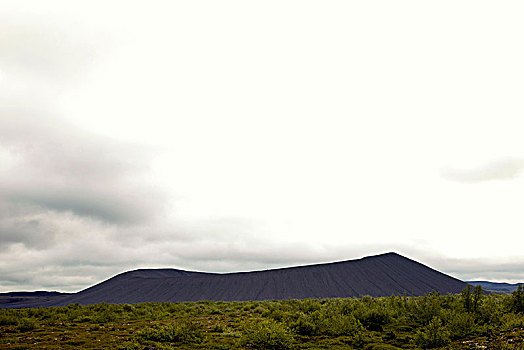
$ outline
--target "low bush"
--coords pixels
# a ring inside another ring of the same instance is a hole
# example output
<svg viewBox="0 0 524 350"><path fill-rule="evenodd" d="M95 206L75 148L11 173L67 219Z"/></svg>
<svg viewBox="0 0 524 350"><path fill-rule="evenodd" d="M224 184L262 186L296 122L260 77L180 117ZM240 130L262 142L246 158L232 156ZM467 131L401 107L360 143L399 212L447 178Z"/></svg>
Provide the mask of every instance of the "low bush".
<svg viewBox="0 0 524 350"><path fill-rule="evenodd" d="M361 307L355 312L355 316L361 323L366 329L373 331L382 331L383 326L390 322L391 317L387 310L383 308L376 306L372 306L365 308Z"/></svg>
<svg viewBox="0 0 524 350"><path fill-rule="evenodd" d="M115 313L108 310L103 310L105 311L97 312L93 320L94 321L98 323L105 323L114 322L118 320L119 319L118 314ZM87 319L87 317L82 315L82 319Z"/></svg>
<svg viewBox="0 0 524 350"><path fill-rule="evenodd" d="M456 310L446 310L442 314L442 320L446 323L450 333L450 337L453 339L459 339L464 338L475 333L477 326L474 316L470 313L459 312Z"/></svg>
<svg viewBox="0 0 524 350"><path fill-rule="evenodd" d="M18 325L18 321L17 317L9 315L0 315L0 326L14 326Z"/></svg>
<svg viewBox="0 0 524 350"><path fill-rule="evenodd" d="M412 320L416 322L421 325L427 325L434 317L438 317L440 313L443 308L442 305L443 297L437 292L432 292L418 298L409 298L406 305L407 311L407 316Z"/></svg>
<svg viewBox="0 0 524 350"><path fill-rule="evenodd" d="M516 313L524 313L524 290L523 285L519 285L516 291L513 292L511 296L510 303L510 310Z"/></svg>
<svg viewBox="0 0 524 350"><path fill-rule="evenodd" d="M380 343L381 344L371 344L367 346L366 346L365 350L399 350L401 349L392 345Z"/></svg>
<svg viewBox="0 0 524 350"><path fill-rule="evenodd" d="M280 350L291 349L293 346L294 338L290 330L282 324L273 320L266 320L248 325L244 328L243 333L242 342L244 346L257 349Z"/></svg>
<svg viewBox="0 0 524 350"><path fill-rule="evenodd" d="M308 314L318 310L322 307L320 300L316 299L306 299L297 304L297 308L304 313Z"/></svg>
<svg viewBox="0 0 524 350"><path fill-rule="evenodd" d="M318 328L316 323L309 317L304 314L301 314L297 319L296 321L291 324L291 327L297 334L305 336L311 336L316 334Z"/></svg>
<svg viewBox="0 0 524 350"><path fill-rule="evenodd" d="M22 318L18 323L17 330L21 332L33 331L34 330L37 328L37 323L32 319L26 318Z"/></svg>
<svg viewBox="0 0 524 350"><path fill-rule="evenodd" d="M501 328L504 330L511 330L517 328L523 328L524 326L524 315L520 314L515 314L509 313L502 316L502 324Z"/></svg>
<svg viewBox="0 0 524 350"><path fill-rule="evenodd" d="M224 325L220 323L216 323L210 330L210 332L217 333L225 333L227 330L227 326Z"/></svg>
<svg viewBox="0 0 524 350"><path fill-rule="evenodd" d="M151 341L165 343L199 343L203 341L204 335L199 325L193 322L187 321L179 321L166 325L156 326L144 330L136 334L136 339L140 341Z"/></svg>
<svg viewBox="0 0 524 350"><path fill-rule="evenodd" d="M434 348L444 346L450 343L450 335L448 330L442 323L441 319L437 317L433 317L433 318L426 327L416 333L415 340L416 345L424 349Z"/></svg>
<svg viewBox="0 0 524 350"><path fill-rule="evenodd" d="M479 307L478 321L482 323L487 324L498 327L502 324L502 318L505 313L505 301L507 296L502 296L494 294L483 297L482 302Z"/></svg>

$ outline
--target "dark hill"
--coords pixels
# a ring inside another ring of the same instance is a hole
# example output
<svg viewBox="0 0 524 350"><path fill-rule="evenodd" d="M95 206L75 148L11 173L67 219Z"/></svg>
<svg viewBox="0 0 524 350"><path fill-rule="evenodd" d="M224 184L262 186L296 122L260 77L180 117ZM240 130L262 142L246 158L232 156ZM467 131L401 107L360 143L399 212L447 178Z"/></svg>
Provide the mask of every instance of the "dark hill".
<svg viewBox="0 0 524 350"><path fill-rule="evenodd" d="M511 284L509 283L492 282L486 281L469 281L466 283L470 284L474 286L481 285L482 289L486 291L501 294L510 294L514 291L516 291L519 285L522 285L522 283Z"/></svg>
<svg viewBox="0 0 524 350"><path fill-rule="evenodd" d="M56 302L63 299L67 296L72 295L69 293L52 292L44 291L36 291L34 292L16 292L0 293L0 308L11 307L9 308L27 307L32 305L39 306L47 303Z"/></svg>
<svg viewBox="0 0 524 350"><path fill-rule="evenodd" d="M77 293L60 295L45 295L39 299L35 295L26 299L16 296L9 296L11 302L3 304L0 297L0 307L22 307L57 306L75 303L85 304L106 303L171 302L180 301L216 300L228 301L280 299L290 299L371 296L388 296L402 294L413 296L423 295L434 290L443 294L460 292L467 286L464 282L395 253L387 253L355 260L260 271L219 274L187 271L172 269L143 269L125 272Z"/></svg>
<svg viewBox="0 0 524 350"><path fill-rule="evenodd" d="M443 293L458 293L467 286L464 282L430 268L424 265L395 253L388 253L355 260L313 265L250 272L230 273L223 274L194 272L171 269L148 269L125 272L80 292L49 302L45 306L67 305L71 303L90 304L105 302L112 303L163 302L210 300L236 301L245 300L288 299L370 296L388 296L406 293L411 296L423 295L433 290Z"/></svg>

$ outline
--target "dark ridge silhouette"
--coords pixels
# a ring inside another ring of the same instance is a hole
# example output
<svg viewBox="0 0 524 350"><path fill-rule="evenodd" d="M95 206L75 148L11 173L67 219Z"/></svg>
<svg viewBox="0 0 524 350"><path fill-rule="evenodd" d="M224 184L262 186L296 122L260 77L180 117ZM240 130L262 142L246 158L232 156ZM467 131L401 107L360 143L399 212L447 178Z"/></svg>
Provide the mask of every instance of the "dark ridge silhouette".
<svg viewBox="0 0 524 350"><path fill-rule="evenodd" d="M16 292L0 293L0 308L10 307L11 308L36 306L40 306L44 304L56 301L62 299L67 296L71 295L71 293L63 293L52 291L39 291L29 292L24 291L20 292Z"/></svg>
<svg viewBox="0 0 524 350"><path fill-rule="evenodd" d="M83 304L112 303L166 302L209 300L226 301L351 297L368 295L373 297L403 294L410 296L420 296L432 291L437 291L443 294L460 292L467 286L464 282L395 253L388 253L355 260L259 271L220 274L187 271L172 269L143 269L123 273L77 293L48 302L40 306L57 306L75 303Z"/></svg>
<svg viewBox="0 0 524 350"><path fill-rule="evenodd" d="M12 292L0 293L1 298L2 297L48 297L59 296L68 295L72 293L65 293L54 291L21 291L19 292Z"/></svg>
<svg viewBox="0 0 524 350"><path fill-rule="evenodd" d="M503 294L510 294L514 291L516 291L519 285L523 285L523 283L517 283L513 284L501 282L478 281L468 281L467 283L475 286L480 285L483 290L494 293Z"/></svg>

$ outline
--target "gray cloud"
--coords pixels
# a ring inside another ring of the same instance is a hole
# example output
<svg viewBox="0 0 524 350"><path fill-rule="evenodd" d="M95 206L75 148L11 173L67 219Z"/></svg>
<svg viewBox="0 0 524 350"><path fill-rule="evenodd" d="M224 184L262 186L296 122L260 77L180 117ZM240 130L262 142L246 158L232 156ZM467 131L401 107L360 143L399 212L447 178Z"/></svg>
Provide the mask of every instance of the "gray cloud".
<svg viewBox="0 0 524 350"><path fill-rule="evenodd" d="M12 208L13 206L8 202L4 201L0 206L2 213L0 220L0 236L1 238L0 251L6 250L11 244L20 243L27 247L35 249L43 249L54 244L56 229L51 225L46 225L48 217L39 214L30 210L24 209L17 210Z"/></svg>
<svg viewBox="0 0 524 350"><path fill-rule="evenodd" d="M95 56L92 41L96 35L87 35L78 24L47 21L43 18L29 21L15 12L0 21L0 70L4 73L6 82L0 103L0 156L11 160L0 172L0 198L12 204L62 212L70 211L76 215L92 217L111 223L123 223L144 222L160 211L165 202L160 193L140 178L146 177L153 150L139 145L121 143L77 130L58 117L53 102L59 92L51 88L76 80L77 75L88 70Z"/></svg>
<svg viewBox="0 0 524 350"><path fill-rule="evenodd" d="M15 15L0 20L0 69L3 81L0 102L0 238L0 291L27 289L56 289L68 291L78 290L123 270L154 264L163 243L176 241L179 235L170 223L162 222L171 197L169 192L155 184L150 171L151 160L158 150L138 144L120 142L79 130L60 117L53 103L62 87L70 86L88 69L96 56L88 39L76 25L68 25L66 30L48 23L22 20ZM152 245L148 243L148 236L157 238Z"/></svg>
<svg viewBox="0 0 524 350"><path fill-rule="evenodd" d="M146 178L153 150L139 145L123 144L78 131L58 119L46 117L45 112L29 111L24 108L12 108L0 108L0 122L8 127L0 129L0 149L14 158L15 162L10 168L0 173L0 194L4 200L14 204L31 206L60 211L70 211L78 215L92 217L112 223L134 223L146 221L161 212L167 198L141 178ZM11 117L15 113L16 120Z"/></svg>
<svg viewBox="0 0 524 350"><path fill-rule="evenodd" d="M0 291L46 289L77 291L126 270L151 267L170 267L213 272L242 271L348 259L397 249L402 254L401 247L372 246L320 246L299 242L277 244L266 240L263 223L237 218L182 219L171 213L172 220L167 218L166 212L174 195L156 183L150 172L151 159L158 150L136 144L119 142L79 130L64 121L53 104L56 91L47 91L49 86L68 85L89 69L94 54L90 41L73 25L65 32L56 27L37 22L29 24L9 18L0 19L0 67L5 76L8 91L0 99L0 246ZM446 272L457 271L457 278L476 273L473 265L447 264L424 253L413 251L410 256L424 263L428 262ZM523 169L520 164L517 170L506 166L505 175L515 176ZM520 277L516 264L503 268ZM490 268L486 265L480 265L479 269ZM496 174L490 177L501 178Z"/></svg>
<svg viewBox="0 0 524 350"><path fill-rule="evenodd" d="M130 269L153 267L167 267L216 272L241 271L343 260L389 251L405 252L402 246L320 246L299 242L278 245L265 239L263 222L254 222L241 218L215 218L192 220L177 218L168 221L163 215L170 200L169 194L148 184L149 163L154 151L134 144L125 144L80 131L57 118L52 118L45 107L31 109L12 103L9 108L0 107L0 122L7 127L0 129L0 153L9 155L11 161L0 172L0 291L46 289L76 291ZM517 263L500 266L479 261L467 261L440 259L426 252L406 251L409 257L462 279L503 279L524 280L521 265Z"/></svg>
<svg viewBox="0 0 524 350"><path fill-rule="evenodd" d="M505 281L524 282L524 259L521 257L508 257L505 261L479 258L474 258L448 257L444 258L431 254L426 257L427 263L433 267L438 269L465 281L479 280L498 281Z"/></svg>
<svg viewBox="0 0 524 350"><path fill-rule="evenodd" d="M442 177L448 180L461 183L478 183L493 180L507 180L516 178L524 169L524 160L515 158L504 158L502 159L496 160L478 167L469 169L460 169L446 168L441 170Z"/></svg>
<svg viewBox="0 0 524 350"><path fill-rule="evenodd" d="M167 232L166 224L158 224L168 207L170 194L153 183L150 170L151 160L158 150L138 144L120 142L79 130L60 117L53 103L61 88L69 86L90 67L95 54L90 43L76 25L70 25L66 31L57 26L37 21L25 22L15 15L0 21L0 69L3 81L0 102L0 229L0 291L18 289L44 289L77 290L124 269L151 261L146 248L122 244L123 241L143 241L154 232ZM167 240L173 239L177 236L171 233L158 239Z"/></svg>
<svg viewBox="0 0 524 350"><path fill-rule="evenodd" d="M230 271L242 266L254 268L287 264L303 260L305 248L297 255L295 246L277 247L256 238L259 233L250 221L242 218L222 218L203 220L167 220L164 215L172 197L166 190L149 185L149 166L154 150L131 144L125 144L80 131L58 118L53 118L44 106L34 105L30 108L11 102L0 107L0 123L7 127L0 129L0 152L8 160L0 173L0 273L0 290L25 289L52 289L75 291L126 270L142 267L174 267L215 271Z"/></svg>

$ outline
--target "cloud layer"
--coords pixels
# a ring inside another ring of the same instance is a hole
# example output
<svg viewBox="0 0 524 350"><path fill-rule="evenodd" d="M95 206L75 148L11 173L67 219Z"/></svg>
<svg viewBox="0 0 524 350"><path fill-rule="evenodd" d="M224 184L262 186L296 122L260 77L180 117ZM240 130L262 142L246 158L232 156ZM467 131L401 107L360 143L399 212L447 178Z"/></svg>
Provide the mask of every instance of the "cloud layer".
<svg viewBox="0 0 524 350"><path fill-rule="evenodd" d="M24 109L0 108L3 123L9 127L0 129L0 143L5 155L11 158L11 164L1 172L2 182L0 189L3 198L14 204L40 207L61 211L71 211L79 216L97 218L107 222L118 223L141 222L160 212L159 207L163 202L162 195L146 182L145 172L149 165L151 151L139 146L119 144L93 135L84 134L66 125L63 121L45 117L41 111L38 117L36 111L28 112ZM8 117L15 114L14 118Z"/></svg>
<svg viewBox="0 0 524 350"><path fill-rule="evenodd" d="M495 180L509 180L517 178L524 170L524 160L515 158L502 158L474 168L466 169L462 169L446 168L441 171L441 175L448 180L461 183L478 183Z"/></svg>
<svg viewBox="0 0 524 350"><path fill-rule="evenodd" d="M8 127L0 129L0 149L5 165L0 172L0 276L0 285L3 291L18 289L52 289L75 291L127 269L160 266L184 267L207 271L230 271L241 270L240 266L247 266L251 269L291 265L323 258L334 260L333 256L306 243L278 245L266 241L265 236L250 220L240 218L168 219L167 209L171 207L173 195L157 185L153 186L150 167L154 152L140 145L126 144L80 131L57 118L48 117L44 107L38 111L21 106L0 109L0 122Z"/></svg>
<svg viewBox="0 0 524 350"><path fill-rule="evenodd" d="M5 1L0 16L0 291L27 289L79 290L122 271L145 267L171 267L205 271L238 271L349 259L393 250L460 277L473 278L482 270L490 275L524 280L519 257L497 269L495 261L438 259L438 254L450 256L512 254L522 245L521 194L518 181L504 181L505 189L488 186L444 186L435 175L435 165L462 150L466 154L515 155L473 169L442 169L443 178L460 184L517 179L523 172L521 122L522 51L514 43L522 22L517 11L474 5L484 15L497 14L488 27L484 16L469 16L470 4L426 8L383 2L383 10L342 1L329 6L288 2L280 6L209 2L204 7L165 1L153 6L100 2L83 6L60 1L36 2L31 6ZM485 70L496 61L502 64L495 75ZM498 239L490 241L471 240L483 233Z"/></svg>
<svg viewBox="0 0 524 350"><path fill-rule="evenodd" d="M119 142L78 129L60 117L60 108L55 104L64 88L73 89L77 78L89 69L95 55L91 45L79 32L77 26L68 24L68 29L42 21L28 22L15 15L0 24L0 74L0 160L2 165L0 172L0 290L47 288L63 290L77 290L132 265L151 262L142 250L135 251L128 242L139 242L143 246L159 220L165 216L168 194L151 180L150 168L155 149L138 144Z"/></svg>

